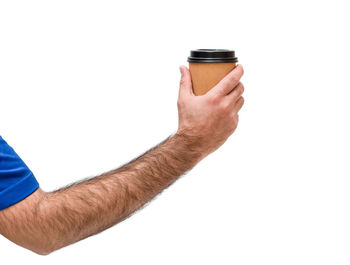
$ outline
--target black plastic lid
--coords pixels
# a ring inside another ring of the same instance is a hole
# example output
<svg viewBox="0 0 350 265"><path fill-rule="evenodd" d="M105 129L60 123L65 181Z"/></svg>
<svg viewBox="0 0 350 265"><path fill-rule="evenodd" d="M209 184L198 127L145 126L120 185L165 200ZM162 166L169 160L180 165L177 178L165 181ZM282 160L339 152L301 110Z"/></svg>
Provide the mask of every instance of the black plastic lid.
<svg viewBox="0 0 350 265"><path fill-rule="evenodd" d="M223 49L198 49L196 50L191 50L190 55L187 60L188 62L197 63L221 63L234 62L238 62L237 56L236 58L235 55L235 51L231 50Z"/></svg>

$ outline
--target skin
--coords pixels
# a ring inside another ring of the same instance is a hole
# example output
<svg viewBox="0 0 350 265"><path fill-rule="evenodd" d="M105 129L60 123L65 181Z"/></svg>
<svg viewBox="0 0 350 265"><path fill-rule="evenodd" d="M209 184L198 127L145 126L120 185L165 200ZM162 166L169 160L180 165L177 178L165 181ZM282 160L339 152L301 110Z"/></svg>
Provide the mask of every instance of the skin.
<svg viewBox="0 0 350 265"><path fill-rule="evenodd" d="M116 169L90 179L84 180L52 192L45 192L40 188L24 200L0 212L0 233L11 241L36 253L44 255L100 232L112 226L126 218L196 165L200 161L220 147L236 129L238 122L238 113L244 102L242 95L244 88L240 80L243 74L243 67L239 65L205 95L197 96L193 95L190 72L186 66L180 66L181 78L178 100L178 112L179 120L177 132L143 154L126 164Z"/></svg>

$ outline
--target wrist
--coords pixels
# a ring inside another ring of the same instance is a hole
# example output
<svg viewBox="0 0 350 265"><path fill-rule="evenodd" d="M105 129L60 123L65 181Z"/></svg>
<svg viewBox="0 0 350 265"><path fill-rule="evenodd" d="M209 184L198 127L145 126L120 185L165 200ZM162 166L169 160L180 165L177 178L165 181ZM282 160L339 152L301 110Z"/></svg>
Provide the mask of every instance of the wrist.
<svg viewBox="0 0 350 265"><path fill-rule="evenodd" d="M177 132L171 137L171 139L174 143L174 145L178 148L184 149L187 154L189 159L197 160L197 162L198 162L208 155L206 152L204 147L202 143L202 139L199 137L191 135L183 130L177 130Z"/></svg>

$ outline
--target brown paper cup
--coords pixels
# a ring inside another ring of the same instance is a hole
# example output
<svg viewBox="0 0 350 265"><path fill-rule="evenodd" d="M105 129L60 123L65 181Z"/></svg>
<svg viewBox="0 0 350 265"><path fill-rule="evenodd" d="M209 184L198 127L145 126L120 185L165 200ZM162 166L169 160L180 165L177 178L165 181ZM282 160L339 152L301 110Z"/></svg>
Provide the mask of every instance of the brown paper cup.
<svg viewBox="0 0 350 265"><path fill-rule="evenodd" d="M195 95L203 95L206 93L217 84L231 71L235 68L237 60L235 56L235 52L231 50L217 49L201 49L197 50L192 50L191 55L188 59L189 64L189 68L191 75L192 81L193 91Z"/></svg>
<svg viewBox="0 0 350 265"><path fill-rule="evenodd" d="M233 70L237 63L189 63L189 69L191 74L192 80L193 91L195 95L202 95L206 94L206 93L223 79L227 74Z"/></svg>

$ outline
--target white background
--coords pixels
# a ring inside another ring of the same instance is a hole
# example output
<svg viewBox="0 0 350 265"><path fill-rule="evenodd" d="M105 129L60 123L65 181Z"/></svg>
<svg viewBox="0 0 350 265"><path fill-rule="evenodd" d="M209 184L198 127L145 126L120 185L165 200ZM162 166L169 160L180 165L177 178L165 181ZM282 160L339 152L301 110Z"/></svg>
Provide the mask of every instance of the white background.
<svg viewBox="0 0 350 265"><path fill-rule="evenodd" d="M117 167L162 141L177 129L177 98L180 75L178 67L185 62L190 50L200 48L233 48L245 70L246 105L241 112L239 128L218 151L212 154L145 208L124 222L100 234L43 257L21 248L1 237L0 242L1 261L20 264L115 264L350 264L350 206L349 153L350 147L349 106L349 20L347 1L140 1L81 1L71 0L49 1L0 1L0 134L17 151L32 170L46 192L83 178L92 176Z"/></svg>

